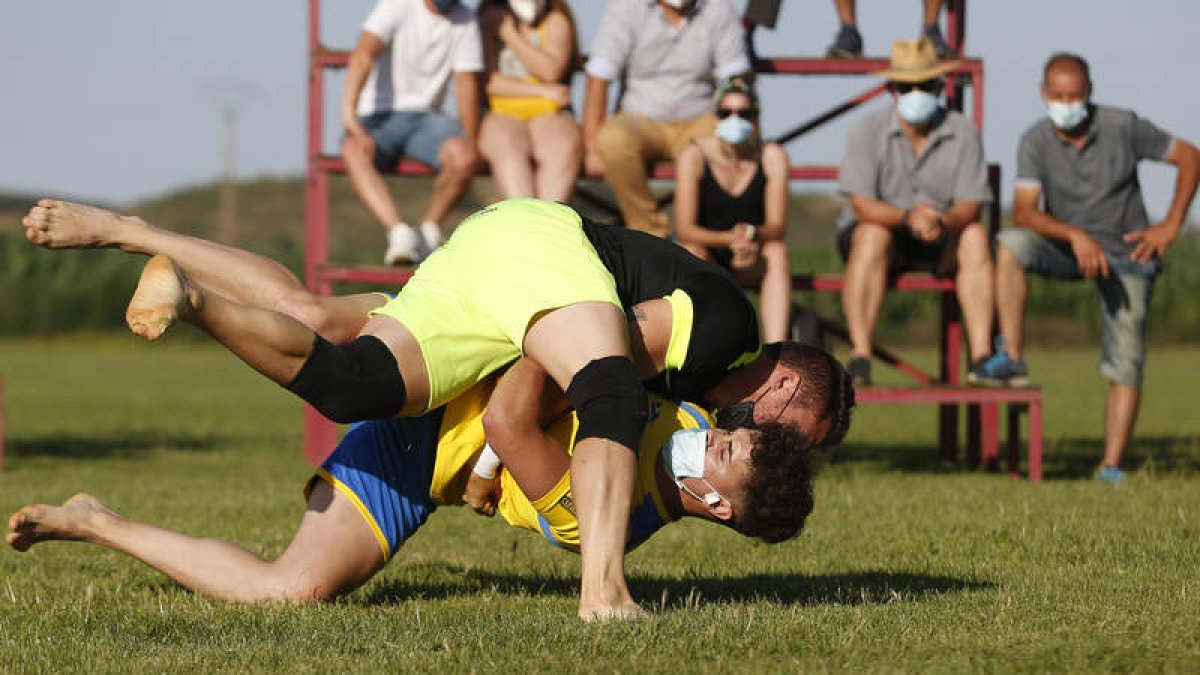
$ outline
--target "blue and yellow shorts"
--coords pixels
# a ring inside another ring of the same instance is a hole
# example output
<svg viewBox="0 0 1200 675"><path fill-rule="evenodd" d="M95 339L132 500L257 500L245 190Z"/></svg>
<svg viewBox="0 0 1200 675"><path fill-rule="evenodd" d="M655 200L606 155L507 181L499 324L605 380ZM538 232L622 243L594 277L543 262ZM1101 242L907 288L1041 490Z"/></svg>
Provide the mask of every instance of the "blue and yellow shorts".
<svg viewBox="0 0 1200 675"><path fill-rule="evenodd" d="M584 233L580 216L568 206L544 200L512 199L483 208L461 223L444 246L431 254L394 299L370 314L389 316L401 322L418 340L429 373L430 395L426 411L441 406L495 370L520 357L527 328L541 313L580 302L605 302L621 308L614 280Z"/></svg>
<svg viewBox="0 0 1200 675"><path fill-rule="evenodd" d="M352 425L336 449L317 471L304 490L307 498L315 481L321 479L352 501L374 534L383 552L385 563L420 526L436 508L429 496L442 414L440 410L420 417L364 421Z"/></svg>

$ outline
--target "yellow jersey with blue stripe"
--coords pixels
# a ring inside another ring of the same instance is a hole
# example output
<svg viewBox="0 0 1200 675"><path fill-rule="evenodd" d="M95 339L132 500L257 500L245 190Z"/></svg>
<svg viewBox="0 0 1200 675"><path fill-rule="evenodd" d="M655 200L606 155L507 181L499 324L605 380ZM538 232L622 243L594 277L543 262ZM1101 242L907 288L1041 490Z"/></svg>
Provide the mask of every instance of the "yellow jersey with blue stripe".
<svg viewBox="0 0 1200 675"><path fill-rule="evenodd" d="M706 411L690 403L675 403L651 394L649 419L638 450L638 466L630 517L627 550L632 550L673 519L665 507L656 476L661 450L674 432L681 429L712 428L713 421ZM485 441L482 418L493 385L490 380L478 385L445 406L430 491L434 504L460 503L469 473ZM565 549L578 551L579 541L578 526L569 489L569 475L563 478L561 491L551 493L553 504L536 503L523 494L510 474L502 469L500 476L502 494L498 506L498 512L510 525L538 532L550 542ZM564 416L551 427L550 433L566 447L572 448L577 422L573 414Z"/></svg>

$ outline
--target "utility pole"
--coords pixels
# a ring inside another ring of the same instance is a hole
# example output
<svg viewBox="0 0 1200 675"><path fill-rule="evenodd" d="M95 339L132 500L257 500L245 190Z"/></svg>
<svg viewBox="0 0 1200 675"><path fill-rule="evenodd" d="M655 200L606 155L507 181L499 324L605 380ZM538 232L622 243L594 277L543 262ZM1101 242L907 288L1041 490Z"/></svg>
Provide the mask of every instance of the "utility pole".
<svg viewBox="0 0 1200 675"><path fill-rule="evenodd" d="M235 105L226 104L222 111L222 161L221 180L218 198L218 228L217 237L219 241L229 244L236 243L238 233L237 218L237 180L236 173L238 109Z"/></svg>
<svg viewBox="0 0 1200 675"><path fill-rule="evenodd" d="M230 244L236 243L238 232L237 158L238 154L238 127L240 112L244 104L257 97L261 91L258 86L248 82L228 78L212 82L205 87L206 92L219 103L221 115L221 170L219 179L216 240Z"/></svg>

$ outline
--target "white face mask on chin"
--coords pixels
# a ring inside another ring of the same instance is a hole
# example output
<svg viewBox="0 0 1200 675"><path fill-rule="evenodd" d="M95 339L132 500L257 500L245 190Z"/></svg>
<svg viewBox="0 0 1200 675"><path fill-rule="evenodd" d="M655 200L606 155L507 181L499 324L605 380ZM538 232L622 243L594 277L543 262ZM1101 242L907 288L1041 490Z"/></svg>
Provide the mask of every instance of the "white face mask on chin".
<svg viewBox="0 0 1200 675"><path fill-rule="evenodd" d="M688 12L695 5L698 0L663 0L664 4L668 5L677 10L684 13Z"/></svg>
<svg viewBox="0 0 1200 675"><path fill-rule="evenodd" d="M517 18L524 23L532 25L543 12L547 4L547 0L509 0L509 5L510 9Z"/></svg>

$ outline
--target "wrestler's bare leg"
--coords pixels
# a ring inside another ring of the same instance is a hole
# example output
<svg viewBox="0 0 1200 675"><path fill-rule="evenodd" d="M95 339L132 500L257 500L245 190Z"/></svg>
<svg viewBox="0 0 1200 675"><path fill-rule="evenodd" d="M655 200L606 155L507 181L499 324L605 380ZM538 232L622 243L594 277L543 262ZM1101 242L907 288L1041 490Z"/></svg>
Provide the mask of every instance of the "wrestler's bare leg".
<svg viewBox="0 0 1200 675"><path fill-rule="evenodd" d="M579 617L587 621L645 616L645 612L633 601L625 582L624 549L636 473L636 450L604 438L592 437L577 441L570 463L572 488L580 532L581 586ZM629 357L630 352L624 312L608 303L584 302L555 309L536 319L526 333L523 346L527 355L540 363L565 392L577 373L593 360L614 355ZM497 452L502 458L507 454L497 447Z"/></svg>
<svg viewBox="0 0 1200 675"><path fill-rule="evenodd" d="M367 312L383 304L386 299L376 294L327 297L311 294L286 267L269 258L213 242L157 228L137 217L125 216L99 208L58 200L42 199L22 218L26 237L31 243L51 249L92 248L118 248L126 252L149 255L167 255L195 283L238 303L272 310L291 316L334 343L343 343L354 338L365 323Z"/></svg>
<svg viewBox="0 0 1200 675"><path fill-rule="evenodd" d="M134 333L150 339L157 339L177 318L191 323L210 335L253 368L281 386L289 386L310 355L315 338L314 332L290 316L266 309L237 303L194 282L165 256L155 256L147 263L126 313L127 322ZM425 412L429 396L429 378L423 355L415 338L401 323L387 316L377 316L367 320L362 332L377 337L391 350L405 385L406 399L400 415L409 416Z"/></svg>
<svg viewBox="0 0 1200 675"><path fill-rule="evenodd" d="M192 591L220 599L244 602L283 600L306 602L331 599L357 588L379 570L385 562L381 546L350 500L319 479L313 488L303 520L290 546L274 561L268 561L232 543L216 539L194 537L128 519L112 511L91 495L78 494L59 507L36 504L27 505L10 517L6 542L18 551L26 551L33 545L48 541L82 541L114 549L138 559Z"/></svg>

